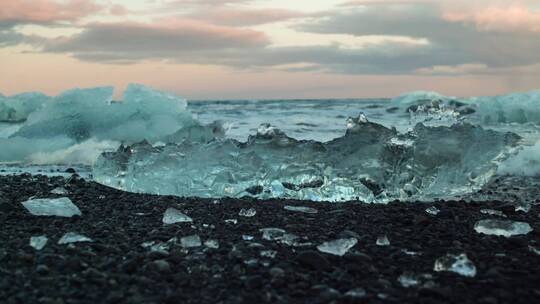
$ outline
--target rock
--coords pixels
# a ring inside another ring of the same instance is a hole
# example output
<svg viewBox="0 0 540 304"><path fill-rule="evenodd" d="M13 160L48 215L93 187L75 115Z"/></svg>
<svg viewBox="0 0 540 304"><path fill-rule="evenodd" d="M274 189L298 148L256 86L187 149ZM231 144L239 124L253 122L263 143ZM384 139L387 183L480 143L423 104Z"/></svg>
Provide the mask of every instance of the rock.
<svg viewBox="0 0 540 304"><path fill-rule="evenodd" d="M157 272L164 273L169 273L171 272L171 268L169 263L167 261L163 260L156 260L151 263L153 270L154 268Z"/></svg>
<svg viewBox="0 0 540 304"><path fill-rule="evenodd" d="M309 268L316 270L327 270L331 268L331 265L326 258L322 255L315 251L303 251L296 257L296 261L303 266Z"/></svg>

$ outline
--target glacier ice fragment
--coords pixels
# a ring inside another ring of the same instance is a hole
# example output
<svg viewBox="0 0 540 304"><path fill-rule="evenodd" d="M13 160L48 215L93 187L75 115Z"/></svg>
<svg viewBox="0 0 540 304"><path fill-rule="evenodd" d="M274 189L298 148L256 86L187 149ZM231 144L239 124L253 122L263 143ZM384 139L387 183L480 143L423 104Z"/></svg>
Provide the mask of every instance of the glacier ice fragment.
<svg viewBox="0 0 540 304"><path fill-rule="evenodd" d="M167 208L165 212L162 221L165 224L172 224L179 223L192 222L192 218L182 213L176 209L174 208Z"/></svg>
<svg viewBox="0 0 540 304"><path fill-rule="evenodd" d="M263 199L276 197L320 201L335 201L358 200L369 202L387 202L393 199L411 200L416 199L426 200L431 198L457 195L477 190L492 177L498 164L519 141L519 136L508 133L502 133L463 123L450 126L429 127L419 124L411 131L403 134L372 122L359 123L347 130L344 136L325 143L313 141L301 141L290 137L278 129L267 126L261 127L258 133L249 137L246 143L230 139L218 139L205 143L186 141L155 148L144 142L120 148L115 152L102 154L93 168L93 175L97 182L127 191L168 195L209 197L242 197L247 195ZM395 145L396 138L411 145Z"/></svg>
<svg viewBox="0 0 540 304"><path fill-rule="evenodd" d="M190 248L203 246L200 238L198 235L191 235L189 236L183 237L180 239L181 243L181 246L184 248Z"/></svg>
<svg viewBox="0 0 540 304"><path fill-rule="evenodd" d="M476 276L476 268L472 261L468 259L466 254L463 253L458 255L448 254L442 257L438 258L435 262L434 267L434 271L440 272L445 271L453 272L463 276L470 277Z"/></svg>
<svg viewBox="0 0 540 304"><path fill-rule="evenodd" d="M62 245L63 244L68 244L80 242L93 242L93 240L92 239L80 234L72 232L67 232L69 233L66 233L59 239L58 244Z"/></svg>
<svg viewBox="0 0 540 304"><path fill-rule="evenodd" d="M257 212L256 211L254 208L251 208L247 209L241 209L239 212L239 216L247 217L251 217L255 216Z"/></svg>
<svg viewBox="0 0 540 304"><path fill-rule="evenodd" d="M264 250L260 252L260 256L263 257L271 258L271 259L275 258L276 254L277 256L277 251L273 250Z"/></svg>
<svg viewBox="0 0 540 304"><path fill-rule="evenodd" d="M264 234L262 234L262 238L265 240L273 241L274 240L278 240L282 238L286 233L286 231L282 229L278 228L263 228L259 230Z"/></svg>
<svg viewBox="0 0 540 304"><path fill-rule="evenodd" d="M48 216L71 217L76 215L80 216L82 214L78 207L72 203L70 199L66 197L61 198L47 199L31 199L21 203L32 215L43 216Z"/></svg>
<svg viewBox="0 0 540 304"><path fill-rule="evenodd" d="M527 234L533 230L528 223L509 220L505 220L487 219L485 220L481 220L475 223L474 228L476 232L488 235L491 235L508 237Z"/></svg>
<svg viewBox="0 0 540 304"><path fill-rule="evenodd" d="M354 299L359 299L363 298L367 296L367 293L365 289L360 287L356 287L358 288L354 288L348 291L344 294L345 296L346 297Z"/></svg>
<svg viewBox="0 0 540 304"><path fill-rule="evenodd" d="M30 246L39 251L39 250L43 249L48 241L48 238L44 235L42 236L32 236L30 239Z"/></svg>
<svg viewBox="0 0 540 304"><path fill-rule="evenodd" d="M310 214L314 214L318 213L317 209L312 208L308 207L300 206L291 206L287 205L283 207L285 208L284 209L289 211L306 213Z"/></svg>
<svg viewBox="0 0 540 304"><path fill-rule="evenodd" d="M429 207L424 211L427 213L433 215L437 215L440 211L437 207L433 206Z"/></svg>
<svg viewBox="0 0 540 304"><path fill-rule="evenodd" d="M377 238L376 243L377 246L389 246L390 244L390 242L387 236L386 235L382 235Z"/></svg>
<svg viewBox="0 0 540 304"><path fill-rule="evenodd" d="M51 194L62 195L67 195L69 192L63 187L58 187L50 191Z"/></svg>
<svg viewBox="0 0 540 304"><path fill-rule="evenodd" d="M220 248L219 247L219 242L217 240L213 239L209 239L205 241L204 244L207 248L216 249Z"/></svg>
<svg viewBox="0 0 540 304"><path fill-rule="evenodd" d="M250 235L242 235L242 239L246 241L250 241L254 239L254 237Z"/></svg>
<svg viewBox="0 0 540 304"><path fill-rule="evenodd" d="M492 215L503 217L507 217L503 212L499 210L489 209L482 209L479 211L483 214Z"/></svg>
<svg viewBox="0 0 540 304"><path fill-rule="evenodd" d="M355 246L358 242L356 238L346 238L344 239L338 239L330 241L325 242L317 246L317 249L322 252L339 256L345 255L351 248Z"/></svg>

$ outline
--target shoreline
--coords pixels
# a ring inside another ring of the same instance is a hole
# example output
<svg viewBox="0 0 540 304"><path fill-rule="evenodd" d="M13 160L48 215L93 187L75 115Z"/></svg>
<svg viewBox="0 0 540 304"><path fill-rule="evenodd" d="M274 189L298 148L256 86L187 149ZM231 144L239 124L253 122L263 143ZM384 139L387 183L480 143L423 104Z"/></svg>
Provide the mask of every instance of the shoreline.
<svg viewBox="0 0 540 304"><path fill-rule="evenodd" d="M528 213L516 211L509 201L468 202L462 201L438 201L431 203L391 203L387 205L355 203L323 203L282 199L265 200L224 198L219 200L127 193L78 178L67 178L24 175L0 176L0 297L8 303L152 303L323 303L534 303L540 294L540 255L530 248L540 248L540 206L534 204ZM478 220L503 218L481 213L480 209L493 209L503 212L508 220L527 222L534 230L526 235L507 238L480 234L472 228ZM68 197L82 211L82 216L70 218L32 216L20 203L34 196L40 198ZM448 253L455 254L465 253L475 266L478 273L473 278L461 276L455 273L434 271L434 261ZM358 241L343 257L317 251L317 245L340 238L353 238ZM262 228L279 228L297 236L310 246L291 246L279 241L262 239ZM153 251L140 245L146 242L158 243L195 235L200 237L202 245L187 249L178 244L171 245L168 250ZM170 206L193 218L193 222L164 225L161 218ZM94 241L63 246L56 242L67 232L77 232L90 238ZM31 236L46 235L49 240L43 249L38 251L28 245ZM315 208L316 214L289 211L284 209L285 205ZM418 285L405 287L400 279L405 274L416 279ZM257 213L251 217L239 216L240 210L254 208ZM56 195L49 192L59 186L66 187L68 195ZM390 245L376 246L377 237L388 236ZM436 206L440 211L437 215L427 214L425 208ZM216 240L220 248L210 248L203 243L209 240ZM251 235L251 241L242 237Z"/></svg>

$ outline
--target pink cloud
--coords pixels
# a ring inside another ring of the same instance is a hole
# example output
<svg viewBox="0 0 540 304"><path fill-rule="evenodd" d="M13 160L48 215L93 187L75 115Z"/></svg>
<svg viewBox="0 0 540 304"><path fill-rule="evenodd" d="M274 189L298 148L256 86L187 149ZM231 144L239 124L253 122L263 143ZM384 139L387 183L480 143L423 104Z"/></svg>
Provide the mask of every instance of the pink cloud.
<svg viewBox="0 0 540 304"><path fill-rule="evenodd" d="M529 9L526 6L517 4L501 6L495 6L466 11L464 10L459 11L454 10L443 13L443 18L448 21L455 22L461 22L472 23L476 25L478 29L486 31L500 31L504 32L513 31L540 32L540 12L536 12Z"/></svg>
<svg viewBox="0 0 540 304"><path fill-rule="evenodd" d="M112 15L119 16L126 15L129 11L125 6L117 4L113 5L109 8L109 13Z"/></svg>
<svg viewBox="0 0 540 304"><path fill-rule="evenodd" d="M205 20L212 23L236 26L243 26L256 25L281 21L307 16L305 14L294 11L282 9L244 9L222 8L217 8L213 9L207 9L197 12L190 16L191 17L197 19Z"/></svg>
<svg viewBox="0 0 540 304"><path fill-rule="evenodd" d="M59 21L73 21L99 11L103 8L92 0L71 0L62 2L51 0L2 0L0 7L0 21L22 22L39 23L47 23Z"/></svg>

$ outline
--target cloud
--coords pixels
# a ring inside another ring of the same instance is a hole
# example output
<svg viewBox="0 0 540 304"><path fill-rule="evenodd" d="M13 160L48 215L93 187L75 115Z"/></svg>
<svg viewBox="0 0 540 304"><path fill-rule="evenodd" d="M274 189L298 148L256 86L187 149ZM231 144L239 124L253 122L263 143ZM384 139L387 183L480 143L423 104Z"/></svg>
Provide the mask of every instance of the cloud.
<svg viewBox="0 0 540 304"><path fill-rule="evenodd" d="M43 52L64 53L71 53L77 58L85 60L114 62L119 61L134 61L148 59L161 59L184 58L186 53L203 53L211 50L217 57L223 50L240 48L247 49L265 46L269 43L264 34L253 30L213 25L193 20L173 20L162 20L154 24L136 23L123 23L93 24L87 25L83 33L65 38L50 40L45 45Z"/></svg>
<svg viewBox="0 0 540 304"><path fill-rule="evenodd" d="M188 16L188 17L199 20L204 20L216 24L235 26L249 26L258 25L293 19L296 18L306 17L307 14L290 10L282 9L257 9L235 8L217 7L219 8L209 8L198 11Z"/></svg>
<svg viewBox="0 0 540 304"><path fill-rule="evenodd" d="M66 1L42 0L2 0L0 7L0 22L25 23L51 23L59 21L74 21L100 11L103 7L90 0L70 0Z"/></svg>

